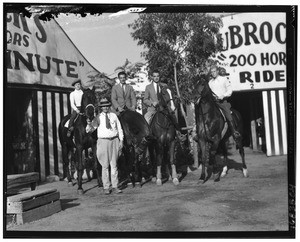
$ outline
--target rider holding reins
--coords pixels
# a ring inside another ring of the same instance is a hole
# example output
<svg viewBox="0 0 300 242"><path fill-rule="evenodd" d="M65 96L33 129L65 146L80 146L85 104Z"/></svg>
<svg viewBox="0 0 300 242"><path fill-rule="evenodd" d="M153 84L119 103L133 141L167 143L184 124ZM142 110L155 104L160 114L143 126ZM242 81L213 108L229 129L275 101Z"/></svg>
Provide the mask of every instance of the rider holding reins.
<svg viewBox="0 0 300 242"><path fill-rule="evenodd" d="M155 70L152 73L152 78L153 82L150 84L146 86L144 98L144 103L148 108L147 107L147 112L144 117L149 124L151 120L154 115L159 104L159 96L162 91L167 91L170 97L171 103L171 110L168 110L169 116L175 127L179 132L180 128L176 119L174 112L175 108L174 104L172 100L172 95L170 90L167 85L168 84L162 83L160 81L160 75L159 71Z"/></svg>
<svg viewBox="0 0 300 242"><path fill-rule="evenodd" d="M216 102L218 106L222 111L226 118L228 122L229 127L233 136L235 140L240 137L240 133L236 130L231 113L231 105L226 99L232 95L232 88L230 80L228 79L224 76L220 76L219 74L219 70L217 66L213 65L210 69L211 74L212 78L210 79L208 84L214 95L216 99Z"/></svg>
<svg viewBox="0 0 300 242"><path fill-rule="evenodd" d="M135 111L136 105L136 97L132 86L127 84L126 83L127 76L125 72L124 73L123 71L118 73L118 77L120 81L120 83L113 86L112 88L111 95L111 99L112 105L118 116L120 114L127 109L129 109L133 111Z"/></svg>
<svg viewBox="0 0 300 242"><path fill-rule="evenodd" d="M80 112L81 103L83 92L81 88L81 81L79 78L72 83L72 87L73 85L75 89L74 91L70 93L70 103L72 110L73 108L69 122L67 136L70 137L73 130L74 129L73 124L75 119Z"/></svg>

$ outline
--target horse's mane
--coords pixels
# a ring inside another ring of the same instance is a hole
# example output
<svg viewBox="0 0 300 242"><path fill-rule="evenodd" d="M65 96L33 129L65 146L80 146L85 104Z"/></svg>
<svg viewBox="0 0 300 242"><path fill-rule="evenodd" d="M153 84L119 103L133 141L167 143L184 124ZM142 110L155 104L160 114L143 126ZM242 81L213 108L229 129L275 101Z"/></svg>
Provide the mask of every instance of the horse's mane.
<svg viewBox="0 0 300 242"><path fill-rule="evenodd" d="M215 98L211 89L209 86L208 81L207 81L203 79L201 79L201 81L200 79L196 85L196 90L198 90L199 94L201 97L201 101L204 102L214 102L215 104ZM199 93L199 86L202 85L203 87L201 91Z"/></svg>
<svg viewBox="0 0 300 242"><path fill-rule="evenodd" d="M170 105L170 101L171 99L167 90L168 87L165 85L164 84L161 88L161 92L160 92L158 97L159 103L160 106L164 109L165 109Z"/></svg>
<svg viewBox="0 0 300 242"><path fill-rule="evenodd" d="M215 98L213 94L213 92L210 87L207 81L204 83L203 97L207 98L210 102L211 101L215 102Z"/></svg>

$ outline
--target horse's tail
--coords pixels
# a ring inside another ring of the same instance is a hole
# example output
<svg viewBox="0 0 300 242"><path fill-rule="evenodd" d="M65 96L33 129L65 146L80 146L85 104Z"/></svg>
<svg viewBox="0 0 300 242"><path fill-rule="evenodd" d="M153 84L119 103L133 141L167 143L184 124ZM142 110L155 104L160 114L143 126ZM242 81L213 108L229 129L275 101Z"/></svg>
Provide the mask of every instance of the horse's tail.
<svg viewBox="0 0 300 242"><path fill-rule="evenodd" d="M64 138L63 134L65 127L64 127L69 118L70 118L70 114L69 114L65 116L64 116L60 122L58 126L58 132L59 140L61 144L64 142Z"/></svg>

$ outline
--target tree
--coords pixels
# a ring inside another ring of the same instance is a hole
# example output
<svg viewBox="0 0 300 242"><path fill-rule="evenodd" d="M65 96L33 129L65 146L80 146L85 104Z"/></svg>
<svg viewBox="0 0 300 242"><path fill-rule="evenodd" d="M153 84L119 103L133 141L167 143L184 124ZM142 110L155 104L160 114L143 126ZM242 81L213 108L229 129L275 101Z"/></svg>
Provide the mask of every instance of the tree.
<svg viewBox="0 0 300 242"><path fill-rule="evenodd" d="M221 39L219 33L219 29L222 25L221 19L209 15L205 13L145 13L138 16L140 17L128 26L134 30L131 34L134 40L138 40L138 45L143 45L146 50L141 55L146 59L150 70L159 69L161 73L162 79L168 83L175 89L176 85L175 81L178 77L178 89L182 95L183 101L187 103L192 100L189 99L190 95L189 87L193 86L195 79L199 78L199 74L204 70L205 63L210 56L220 50L222 45Z"/></svg>
<svg viewBox="0 0 300 242"><path fill-rule="evenodd" d="M195 82L205 70L208 58L213 54L219 51L222 47L222 41L219 33L219 29L222 25L221 19L202 13L145 13L138 16L140 17L128 26L134 30L131 34L134 40L138 40L138 45L143 45L146 50L141 54L148 62L148 68L151 70L158 69L161 73L162 79L172 87L177 90L177 97L181 100L180 107L182 115L185 119L186 124L189 125L189 121L185 112L183 105L191 102L190 95ZM196 146L193 141L188 138L193 146L194 158L195 166L198 167L198 158Z"/></svg>
<svg viewBox="0 0 300 242"><path fill-rule="evenodd" d="M141 67L145 64L141 62L131 63L126 57L125 63L123 65L116 68L115 71L123 71L127 74L128 78L132 79L136 76L137 72L139 72L141 68Z"/></svg>

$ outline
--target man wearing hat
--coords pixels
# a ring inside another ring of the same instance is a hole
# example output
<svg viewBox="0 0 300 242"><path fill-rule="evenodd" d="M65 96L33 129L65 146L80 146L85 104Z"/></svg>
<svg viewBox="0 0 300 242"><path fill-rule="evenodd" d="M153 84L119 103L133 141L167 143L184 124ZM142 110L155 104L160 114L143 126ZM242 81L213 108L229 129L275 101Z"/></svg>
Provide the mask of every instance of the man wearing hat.
<svg viewBox="0 0 300 242"><path fill-rule="evenodd" d="M79 78L72 83L72 87L73 85L75 89L74 91L70 93L70 102L72 110L71 116L69 121L68 130L67 136L70 137L73 130L74 129L73 124L75 119L80 112L81 103L83 92L81 89L81 81Z"/></svg>
<svg viewBox="0 0 300 242"><path fill-rule="evenodd" d="M94 119L92 123L87 125L86 132L93 132L98 127L97 134L98 139L97 142L97 156L98 160L102 167L102 180L105 194L108 195L110 194L110 185L112 185L112 191L116 193L122 193L122 190L118 189L118 176L117 161L119 152L122 150L124 137L122 128L119 120L116 114L110 111L111 104L106 97L100 100L100 106L98 107L102 108L102 112ZM111 180L110 182L109 175L109 165L111 168Z"/></svg>

